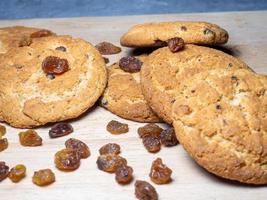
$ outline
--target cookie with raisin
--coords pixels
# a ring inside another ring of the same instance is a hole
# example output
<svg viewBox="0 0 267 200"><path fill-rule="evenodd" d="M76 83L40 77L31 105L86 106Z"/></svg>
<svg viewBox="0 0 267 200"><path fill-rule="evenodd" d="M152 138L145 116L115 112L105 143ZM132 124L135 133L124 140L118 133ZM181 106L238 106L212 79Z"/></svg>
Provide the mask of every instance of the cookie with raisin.
<svg viewBox="0 0 267 200"><path fill-rule="evenodd" d="M76 39L69 36L53 36L38 38L38 42L35 42L28 46L13 48L7 52L5 57L0 64L0 99L1 103L0 114L4 121L15 127L24 128L34 127L45 124L49 122L55 122L78 117L92 106L102 94L106 85L107 77L104 60L95 47L89 43L81 39Z"/></svg>
<svg viewBox="0 0 267 200"><path fill-rule="evenodd" d="M159 122L160 120L158 116L154 113L148 105L142 93L140 82L140 73L139 71L143 62L145 62L146 56L144 55L137 58L133 57L125 57L121 59L119 63L114 64L108 68L108 83L104 93L101 100L101 105L108 110L117 115L123 118L135 121L142 122ZM129 66L132 65L132 67ZM139 70L136 69L139 68Z"/></svg>
<svg viewBox="0 0 267 200"><path fill-rule="evenodd" d="M0 54L2 53L6 53L10 48L26 46L29 46L35 38L52 36L56 35L56 34L49 30L45 29L29 27L21 26L14 26L12 27L6 27L0 28Z"/></svg>
<svg viewBox="0 0 267 200"><path fill-rule="evenodd" d="M172 109L173 125L178 139L185 149L197 163L208 171L218 176L228 179L250 184L267 184L267 169L266 165L267 161L267 92L267 76L255 74L244 69L232 71L228 71L224 69L216 69L204 72L195 75L192 79L184 80L183 84L184 86L176 97Z"/></svg>
<svg viewBox="0 0 267 200"><path fill-rule="evenodd" d="M165 121L170 124L172 123L171 112L171 108L176 96L180 91L183 86L183 82L188 79L192 78L192 76L203 71L214 69L223 69L226 71L232 71L241 68L251 71L251 69L244 63L240 60L221 51L206 47L193 45L185 45L183 49L174 53L167 47L160 48L149 55L141 70L141 84L144 96L146 100L155 113Z"/></svg>
<svg viewBox="0 0 267 200"><path fill-rule="evenodd" d="M223 44L227 42L229 37L227 31L215 24L204 22L182 21L175 21L171 22L149 23L139 24L132 27L121 37L120 41L122 46L133 47L145 47L166 46L167 41L172 38L178 37L183 39L186 44L211 45L218 45Z"/></svg>

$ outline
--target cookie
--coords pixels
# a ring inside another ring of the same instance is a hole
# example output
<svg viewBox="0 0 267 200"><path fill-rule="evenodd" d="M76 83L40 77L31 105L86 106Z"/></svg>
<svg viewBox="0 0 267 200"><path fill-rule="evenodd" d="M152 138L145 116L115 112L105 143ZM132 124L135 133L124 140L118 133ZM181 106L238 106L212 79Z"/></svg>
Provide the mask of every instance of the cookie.
<svg viewBox="0 0 267 200"><path fill-rule="evenodd" d="M171 111L171 107L175 99L175 95L179 93L182 82L196 74L202 71L218 68L221 68L227 71L230 71L241 68L245 68L251 71L247 65L238 59L220 51L206 47L191 45L185 45L184 49L178 52L174 53L171 52L168 47L160 48L149 55L141 70L141 84L144 96L150 106L158 116L168 123L172 124Z"/></svg>
<svg viewBox="0 0 267 200"><path fill-rule="evenodd" d="M184 87L177 96L172 108L173 123L178 140L196 162L210 172L218 176L228 179L250 184L267 184L267 91L267 76L256 74L243 69L232 71L227 71L223 69L216 69L198 74L192 78L184 81Z"/></svg>
<svg viewBox="0 0 267 200"><path fill-rule="evenodd" d="M15 127L24 128L28 128L37 126L52 122L60 121L77 117L93 106L96 101L102 94L106 85L107 78L104 60L96 48L89 43L81 39L77 39L67 36L52 37L52 36L40 38L29 46L17 48L13 48L7 52L5 57L0 64L0 114L6 122ZM68 71L62 74L45 74L44 67L47 63L52 66L56 63L46 61L52 56L55 60L60 59L56 66L57 70L64 65L68 67Z"/></svg>
<svg viewBox="0 0 267 200"><path fill-rule="evenodd" d="M142 122L160 122L160 120L157 116L151 109L148 105L142 93L140 82L140 72L131 73L123 71L117 63L116 63L108 68L108 84L101 100L101 105L113 113L123 118L135 121ZM146 57L139 57L140 60L144 61Z"/></svg>
<svg viewBox="0 0 267 200"><path fill-rule="evenodd" d="M208 45L217 45L226 43L228 40L228 32L217 25L205 22L175 21L177 22L172 22L150 23L140 24L136 25L131 28L121 37L120 41L122 46L133 47L145 47L162 46L166 46L166 41L171 38L178 37L183 39L185 43L189 44Z"/></svg>
<svg viewBox="0 0 267 200"><path fill-rule="evenodd" d="M37 28L20 26L15 26L11 27L8 27L0 28L0 54L2 53L6 53L10 48L30 45L32 39L39 37L41 37L52 36L56 34L46 29L41 29Z"/></svg>

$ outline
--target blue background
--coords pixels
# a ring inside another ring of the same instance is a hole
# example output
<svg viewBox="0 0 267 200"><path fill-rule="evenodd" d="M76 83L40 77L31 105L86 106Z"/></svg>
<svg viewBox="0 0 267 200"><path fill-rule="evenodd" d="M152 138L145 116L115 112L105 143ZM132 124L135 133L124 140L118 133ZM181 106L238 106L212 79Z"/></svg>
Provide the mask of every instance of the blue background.
<svg viewBox="0 0 267 200"><path fill-rule="evenodd" d="M234 11L261 10L267 10L267 0L190 0L137 0L111 0L107 1L101 0L0 0L0 19L9 19L32 18L66 17L89 16L103 16L126 15L153 14L181 13L200 12Z"/></svg>

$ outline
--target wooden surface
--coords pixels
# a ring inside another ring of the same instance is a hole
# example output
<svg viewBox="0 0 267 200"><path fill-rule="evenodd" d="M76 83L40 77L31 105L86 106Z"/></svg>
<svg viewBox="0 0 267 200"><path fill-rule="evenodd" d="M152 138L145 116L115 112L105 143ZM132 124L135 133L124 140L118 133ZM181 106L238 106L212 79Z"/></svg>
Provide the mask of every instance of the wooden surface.
<svg viewBox="0 0 267 200"><path fill-rule="evenodd" d="M129 165L133 167L135 179L149 180L148 176L151 164L155 158L160 157L173 171L173 182L167 185L155 186L162 200L180 199L223 200L229 199L256 200L266 199L267 193L267 188L263 186L259 187L253 187L223 180L208 173L193 162L180 145L170 148L163 148L158 154L151 154L146 151L137 135L137 130L142 124L121 119L100 107L96 107L78 119L71 121L75 131L69 136L51 140L48 136L49 126L37 130L43 138L43 146L30 148L22 147L19 143L18 134L19 130L7 126L7 137L9 141L9 148L0 154L0 160L6 161L11 166L20 163L27 165L27 177L18 184L14 184L8 179L0 183L0 200L35 200L84 199L88 200L95 199L120 200L134 199L134 182L127 186L121 186L116 183L113 174L108 174L98 170L95 162L98 155L98 149L103 145L110 142L115 142L121 145L122 151L121 155L127 158ZM109 41L119 45L119 37L132 25L138 23L152 21L181 20L202 20L216 23L228 30L230 35L230 41L226 46L226 50L239 57L249 64L255 71L267 74L267 11L259 12L214 13L143 16L121 17L94 17L63 19L42 19L7 21L0 21L0 26L23 25L41 27L51 29L59 34L70 34L76 37L84 38L94 44L103 41ZM81 139L89 145L92 154L87 160L83 160L79 169L73 172L64 173L54 168L53 158L56 151L64 148L64 142L70 137ZM48 187L41 188L34 185L31 180L34 171L43 168L50 168L56 173L56 182ZM130 130L127 134L116 136L109 134L105 129L106 124L113 119L118 119L129 124ZM123 53L110 57L111 63L131 50L125 48Z"/></svg>

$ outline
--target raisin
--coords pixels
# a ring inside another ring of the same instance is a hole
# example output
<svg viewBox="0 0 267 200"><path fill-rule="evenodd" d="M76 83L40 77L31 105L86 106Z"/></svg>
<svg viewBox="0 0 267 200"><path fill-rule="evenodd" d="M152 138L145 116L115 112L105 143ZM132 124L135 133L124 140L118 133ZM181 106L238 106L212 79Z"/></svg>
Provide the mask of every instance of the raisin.
<svg viewBox="0 0 267 200"><path fill-rule="evenodd" d="M123 165L119 167L118 167L115 172L115 177L116 181L120 184L127 184L131 182L133 178L133 171L132 167L124 165Z"/></svg>
<svg viewBox="0 0 267 200"><path fill-rule="evenodd" d="M174 128L168 128L164 130L163 130L160 135L161 144L162 144L167 147L169 147L177 145L179 143L176 137L175 133Z"/></svg>
<svg viewBox="0 0 267 200"><path fill-rule="evenodd" d="M1 152L8 148L8 142L7 138L2 138L4 139L0 139L0 152Z"/></svg>
<svg viewBox="0 0 267 200"><path fill-rule="evenodd" d="M106 130L113 134L118 134L127 133L129 131L128 124L121 123L117 121L113 120L109 122L106 127Z"/></svg>
<svg viewBox="0 0 267 200"><path fill-rule="evenodd" d="M157 184L165 184L170 182L171 180L171 178L172 170L165 165L163 163L161 158L157 158L152 164L149 176L150 176L151 181L152 181Z"/></svg>
<svg viewBox="0 0 267 200"><path fill-rule="evenodd" d="M128 57L124 57L120 59L119 64L120 67L123 71L132 73L137 72L139 72L141 69L141 65L142 67L143 62L136 58L132 56L126 56Z"/></svg>
<svg viewBox="0 0 267 200"><path fill-rule="evenodd" d="M167 40L168 46L170 50L170 51L174 53L179 51L184 48L184 46L185 44L183 39L178 37L175 37Z"/></svg>
<svg viewBox="0 0 267 200"><path fill-rule="evenodd" d="M109 63L109 58L103 57L103 58L105 62L105 64Z"/></svg>
<svg viewBox="0 0 267 200"><path fill-rule="evenodd" d="M55 174L51 171L53 170L47 169L41 169L43 170L35 171L33 176L32 178L32 182L37 185L39 186L43 186L48 185L54 182L55 182Z"/></svg>
<svg viewBox="0 0 267 200"><path fill-rule="evenodd" d="M185 26L181 26L180 30L181 29L183 31L187 31L187 27Z"/></svg>
<svg viewBox="0 0 267 200"><path fill-rule="evenodd" d="M168 42L164 41L157 39L158 40L154 40L154 42L153 46L156 47L166 46L168 44L166 43Z"/></svg>
<svg viewBox="0 0 267 200"><path fill-rule="evenodd" d="M50 36L54 35L54 33L48 30L44 29L37 31L31 34L30 37L33 38L37 38Z"/></svg>
<svg viewBox="0 0 267 200"><path fill-rule="evenodd" d="M65 143L66 148L69 148L77 151L80 157L84 159L89 157L90 155L90 151L88 146L83 142L79 140L73 138L69 138L71 139L68 139Z"/></svg>
<svg viewBox="0 0 267 200"><path fill-rule="evenodd" d="M105 145L100 148L99 151L100 155L109 154L114 154L116 155L120 153L120 146L118 144L114 143L109 143Z"/></svg>
<svg viewBox="0 0 267 200"><path fill-rule="evenodd" d="M52 56L47 56L42 63L42 67L43 71L47 74L54 74L59 75L64 73L69 70L69 65L67 60L66 59L62 59L58 57Z"/></svg>
<svg viewBox="0 0 267 200"><path fill-rule="evenodd" d="M17 165L11 169L9 174L9 178L12 182L16 183L18 182L26 176L26 167L24 165L20 164L18 165Z"/></svg>
<svg viewBox="0 0 267 200"><path fill-rule="evenodd" d="M42 145L42 138L38 135L36 131L29 129L31 130L28 130L24 132L20 132L19 135L19 139L22 146L38 146Z"/></svg>
<svg viewBox="0 0 267 200"><path fill-rule="evenodd" d="M23 36L19 42L18 46L21 47L26 46L30 46L31 42L32 44L32 39L30 37L24 36L24 38Z"/></svg>
<svg viewBox="0 0 267 200"><path fill-rule="evenodd" d="M127 165L127 160L120 156L112 154L107 154L105 155L100 155L97 160L97 162L96 162L99 169L106 172L114 173L118 167L122 166L123 165Z"/></svg>
<svg viewBox="0 0 267 200"><path fill-rule="evenodd" d="M57 47L54 49L58 51L66 52L67 49L65 48L67 47L61 46Z"/></svg>
<svg viewBox="0 0 267 200"><path fill-rule="evenodd" d="M102 42L100 43L99 43L95 46L102 55L107 55L116 54L121 52L121 48L116 46L111 43L107 42Z"/></svg>
<svg viewBox="0 0 267 200"><path fill-rule="evenodd" d="M145 181L137 180L135 183L135 195L137 199L142 200L158 200L158 195L154 187L149 183Z"/></svg>
<svg viewBox="0 0 267 200"><path fill-rule="evenodd" d="M160 134L163 130L162 128L157 125L153 123L149 123L151 124L146 124L145 126L141 127L138 128L138 133L140 138L144 138L142 137L149 135L160 136Z"/></svg>
<svg viewBox="0 0 267 200"><path fill-rule="evenodd" d="M0 162L0 183L2 181L8 176L9 172L9 168L6 164L5 162L1 161Z"/></svg>
<svg viewBox="0 0 267 200"><path fill-rule="evenodd" d="M61 170L71 171L77 169L80 165L80 158L81 160L79 153L75 150L67 148L59 151L55 154L55 157L54 162L57 168Z"/></svg>
<svg viewBox="0 0 267 200"><path fill-rule="evenodd" d="M6 134L6 127L1 125L0 126L0 140L2 137L3 136Z"/></svg>
<svg viewBox="0 0 267 200"><path fill-rule="evenodd" d="M145 136L142 138L143 144L147 150L149 152L154 153L158 152L161 148L161 145L159 137L152 135L149 135Z"/></svg>
<svg viewBox="0 0 267 200"><path fill-rule="evenodd" d="M49 135L51 138L55 138L64 136L69 134L73 132L73 128L70 124L62 122L60 123L58 123L52 126L52 127L49 131Z"/></svg>
<svg viewBox="0 0 267 200"><path fill-rule="evenodd" d="M217 104L219 105L216 105L216 109L219 110L223 109L222 108L221 105Z"/></svg>

